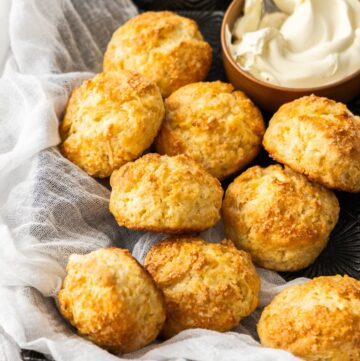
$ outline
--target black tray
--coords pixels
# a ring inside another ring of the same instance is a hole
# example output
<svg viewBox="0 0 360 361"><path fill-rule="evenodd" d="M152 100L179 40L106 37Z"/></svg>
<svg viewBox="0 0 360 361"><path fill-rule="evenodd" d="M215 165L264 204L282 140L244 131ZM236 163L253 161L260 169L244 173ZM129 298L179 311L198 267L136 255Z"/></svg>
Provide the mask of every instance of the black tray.
<svg viewBox="0 0 360 361"><path fill-rule="evenodd" d="M337 192L341 208L339 221L331 235L328 245L317 259L314 264L303 270L293 273L288 272L280 274L286 279L290 280L301 276L310 277L310 278L321 275L347 274L355 278L360 279L360 194L350 194L341 192ZM220 41L220 29L224 11L231 1L201 0L138 0L134 3L139 7L139 11L156 10L173 10L180 14L196 20L204 37L211 45L213 49L213 61L208 80L226 80L225 74L222 63ZM23 359L26 361L44 361L49 360L40 354L32 351L23 350ZM261 165L267 165L273 162L267 156L264 150L254 162ZM360 98L358 98L348 105L354 113L360 115ZM269 120L269 114L264 113L265 120Z"/></svg>

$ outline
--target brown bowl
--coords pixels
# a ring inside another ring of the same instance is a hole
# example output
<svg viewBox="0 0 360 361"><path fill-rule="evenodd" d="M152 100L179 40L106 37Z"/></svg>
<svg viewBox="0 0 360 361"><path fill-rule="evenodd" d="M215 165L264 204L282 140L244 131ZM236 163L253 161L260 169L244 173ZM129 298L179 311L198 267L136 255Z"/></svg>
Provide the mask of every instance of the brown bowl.
<svg viewBox="0 0 360 361"><path fill-rule="evenodd" d="M255 78L238 66L232 57L226 44L225 35L226 25L231 31L236 20L242 13L244 4L244 0L234 0L228 8L224 16L221 29L221 42L224 66L228 79L234 86L234 87L243 91L260 107L271 112L275 111L283 104L305 95L314 94L346 103L360 94L360 69L352 74L339 81L327 85L311 88L291 88L283 87L264 82Z"/></svg>

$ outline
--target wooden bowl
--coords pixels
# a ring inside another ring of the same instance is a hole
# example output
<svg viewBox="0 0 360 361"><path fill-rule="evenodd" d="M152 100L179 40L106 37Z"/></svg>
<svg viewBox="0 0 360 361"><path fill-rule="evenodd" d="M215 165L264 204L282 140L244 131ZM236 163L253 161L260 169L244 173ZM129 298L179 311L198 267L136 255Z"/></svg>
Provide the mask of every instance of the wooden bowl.
<svg viewBox="0 0 360 361"><path fill-rule="evenodd" d="M305 95L314 94L346 103L360 95L360 69L352 74L339 81L327 85L310 88L291 88L270 84L257 79L245 71L240 68L232 57L226 43L225 30L227 26L231 32L236 19L242 14L244 4L244 0L234 0L227 9L222 22L221 31L221 44L224 68L228 79L236 88L245 92L258 106L267 111L274 112L283 104Z"/></svg>

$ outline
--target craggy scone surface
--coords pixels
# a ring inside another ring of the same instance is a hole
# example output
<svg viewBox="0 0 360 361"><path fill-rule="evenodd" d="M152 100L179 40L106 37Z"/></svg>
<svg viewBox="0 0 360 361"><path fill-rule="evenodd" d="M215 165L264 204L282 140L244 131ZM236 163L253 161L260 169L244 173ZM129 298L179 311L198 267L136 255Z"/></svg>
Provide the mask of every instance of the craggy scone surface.
<svg viewBox="0 0 360 361"><path fill-rule="evenodd" d="M162 294L150 276L131 255L128 250L113 248L96 250L86 255L71 255L67 267L67 274L58 296L61 314L74 326L78 329L79 333L103 348L115 353L124 353L134 351L147 345L155 339L163 325L166 316L164 299Z"/></svg>
<svg viewBox="0 0 360 361"><path fill-rule="evenodd" d="M298 172L303 174L327 187L352 192L360 192L360 117L353 115L344 104L327 99L311 95L293 101L282 106L273 116L265 133L263 143L265 148L274 159L289 166Z"/></svg>
<svg viewBox="0 0 360 361"><path fill-rule="evenodd" d="M265 168L256 165L244 172L231 183L226 191L222 209L226 234L240 248L250 252L255 263L267 268L279 271L294 271L304 268L313 262L325 246L329 235L337 222L339 213L339 203L333 192L318 184L308 181L306 177L293 171L289 168L278 165L272 165Z"/></svg>
<svg viewBox="0 0 360 361"><path fill-rule="evenodd" d="M353 361L360 360L360 281L354 279L347 276L339 276L331 276L319 277L300 285L291 286L280 292L268 306L264 309L257 327L261 342L264 346L285 349L308 361Z"/></svg>
<svg viewBox="0 0 360 361"><path fill-rule="evenodd" d="M168 155L185 154L197 161L214 176L220 179L224 179L231 174L237 172L255 158L261 147L261 142L265 129L261 113L244 93L240 91L235 91L231 84L216 81L190 84L179 89L169 96L165 102L166 116L156 141L156 147L159 153Z"/></svg>
<svg viewBox="0 0 360 361"><path fill-rule="evenodd" d="M204 41L195 21L167 11L160 12L146 12L130 19L115 32L109 44L104 57L104 71L124 69L133 70L141 73L158 84L163 97L167 97L174 91L187 84L204 80L210 68L212 56L212 51L210 45Z"/></svg>
<svg viewBox="0 0 360 361"><path fill-rule="evenodd" d="M136 158L151 145L159 129L164 116L164 107L161 95L156 85L137 73L125 71L119 71L115 73L103 73L96 75L93 79L85 81L80 87L73 92L68 103L64 119L60 126L60 134L63 142L60 147L62 154L83 169L90 175L98 177L105 177L110 176L113 170L118 168L125 163Z"/></svg>
<svg viewBox="0 0 360 361"><path fill-rule="evenodd" d="M120 225L133 229L163 232L178 233L204 230L214 225L220 218L220 210L222 201L223 191L218 180L205 171L198 163L183 155L171 157L154 154L148 154L133 162L128 163L112 174L110 181L112 189L110 200L110 210Z"/></svg>
<svg viewBox="0 0 360 361"><path fill-rule="evenodd" d="M257 306L260 280L252 263L250 255L243 251L237 250L230 241L224 241L220 244L207 243L200 238L179 238L175 239L168 239L157 244L150 250L145 260L145 266L164 293L167 306L167 320L162 332L165 337L170 337L188 328L203 328L221 331L227 331L237 326L241 319L249 315Z"/></svg>

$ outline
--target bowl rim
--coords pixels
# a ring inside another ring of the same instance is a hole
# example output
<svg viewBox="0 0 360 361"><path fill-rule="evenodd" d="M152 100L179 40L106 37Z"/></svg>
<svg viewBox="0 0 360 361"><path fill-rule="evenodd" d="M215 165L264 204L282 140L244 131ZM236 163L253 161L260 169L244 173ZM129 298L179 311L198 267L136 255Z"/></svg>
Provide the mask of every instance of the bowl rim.
<svg viewBox="0 0 360 361"><path fill-rule="evenodd" d="M343 78L334 82L319 86L313 87L300 88L288 87L278 85L266 82L256 78L241 68L236 62L231 55L228 47L226 43L225 30L228 23L228 18L230 13L234 11L234 7L240 2L245 2L245 0L233 0L225 11L221 27L221 35L220 37L223 53L232 66L234 68L242 75L252 82L256 83L261 86L266 87L277 90L282 91L294 93L308 93L315 92L332 88L343 84L355 78L360 77L360 69L356 70L354 73L350 74Z"/></svg>

